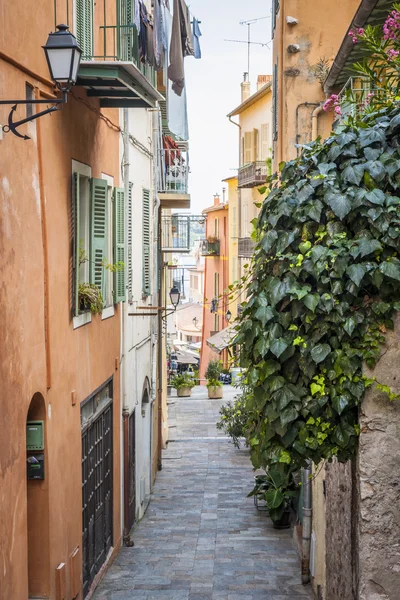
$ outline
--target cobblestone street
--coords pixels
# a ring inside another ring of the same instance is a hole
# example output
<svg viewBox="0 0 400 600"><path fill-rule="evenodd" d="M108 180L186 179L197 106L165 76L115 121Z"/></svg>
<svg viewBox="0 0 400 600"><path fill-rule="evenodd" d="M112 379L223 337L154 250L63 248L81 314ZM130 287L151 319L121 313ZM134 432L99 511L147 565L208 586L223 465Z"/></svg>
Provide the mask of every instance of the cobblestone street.
<svg viewBox="0 0 400 600"><path fill-rule="evenodd" d="M266 514L255 509L252 498L245 497L252 487L254 475L246 448L237 450L215 426L222 401L208 400L206 387L194 389L192 398L179 399L174 397L169 399L170 439L167 450L163 454L163 469L158 475L152 499L146 514L133 532L134 548L123 548L100 584L94 596L94 600L262 600L291 600L311 598L310 586L303 587L300 581L300 564L289 531L275 531ZM235 390L225 386L224 402L234 396Z"/></svg>

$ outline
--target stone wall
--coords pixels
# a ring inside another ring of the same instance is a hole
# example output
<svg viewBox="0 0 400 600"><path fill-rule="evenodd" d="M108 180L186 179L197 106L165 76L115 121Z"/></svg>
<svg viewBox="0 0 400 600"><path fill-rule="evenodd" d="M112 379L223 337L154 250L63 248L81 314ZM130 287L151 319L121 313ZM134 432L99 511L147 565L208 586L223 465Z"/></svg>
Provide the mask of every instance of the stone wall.
<svg viewBox="0 0 400 600"><path fill-rule="evenodd" d="M400 401L390 402L386 395L371 389L367 394L363 402L360 418L361 431L358 461L359 501L360 510L359 519L359 600L397 600L400 596ZM390 386L395 393L400 393L400 319L397 319L395 332L388 333L386 346L381 359L373 371L367 372L368 376L375 376L379 382Z"/></svg>
<svg viewBox="0 0 400 600"><path fill-rule="evenodd" d="M343 465L335 461L325 465L326 504L325 510L326 518L326 600L357 600L354 591L354 560L356 553L355 523L352 519L354 514L353 501L352 466L351 461Z"/></svg>

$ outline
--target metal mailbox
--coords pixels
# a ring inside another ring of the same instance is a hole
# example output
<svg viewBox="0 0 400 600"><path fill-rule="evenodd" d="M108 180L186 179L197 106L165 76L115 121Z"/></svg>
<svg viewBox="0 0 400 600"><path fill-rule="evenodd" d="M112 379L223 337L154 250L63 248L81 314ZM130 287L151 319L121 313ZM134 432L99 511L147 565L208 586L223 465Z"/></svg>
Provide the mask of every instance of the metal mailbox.
<svg viewBox="0 0 400 600"><path fill-rule="evenodd" d="M27 421L26 428L26 451L44 450L44 421Z"/></svg>

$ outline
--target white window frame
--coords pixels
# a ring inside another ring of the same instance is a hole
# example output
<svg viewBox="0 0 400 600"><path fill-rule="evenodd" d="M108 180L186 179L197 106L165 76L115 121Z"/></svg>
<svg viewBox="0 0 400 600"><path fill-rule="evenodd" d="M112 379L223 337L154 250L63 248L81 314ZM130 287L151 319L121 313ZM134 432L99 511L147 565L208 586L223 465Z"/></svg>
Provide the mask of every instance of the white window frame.
<svg viewBox="0 0 400 600"><path fill-rule="evenodd" d="M72 160L72 167L71 176L73 173L77 173L90 179L91 179L92 175L92 170L90 166L79 162L75 160ZM91 322L92 318L90 311L81 314L73 317L73 329L76 329L87 324ZM89 204L89 219L90 217L90 202ZM77 232L78 236L79 239L79 232ZM78 245L78 252L79 250L79 243ZM89 196L90 198L90 191Z"/></svg>

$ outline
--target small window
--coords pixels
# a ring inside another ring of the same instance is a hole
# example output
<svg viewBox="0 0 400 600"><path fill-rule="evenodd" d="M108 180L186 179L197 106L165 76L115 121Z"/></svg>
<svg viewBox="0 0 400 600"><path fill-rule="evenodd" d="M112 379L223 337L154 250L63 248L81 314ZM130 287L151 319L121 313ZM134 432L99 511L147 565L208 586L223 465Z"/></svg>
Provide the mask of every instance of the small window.
<svg viewBox="0 0 400 600"><path fill-rule="evenodd" d="M25 85L26 97L26 101L29 101L34 100L34 89L30 84L26 83ZM34 105L32 104L26 104L26 116L27 118L31 117L34 113Z"/></svg>

